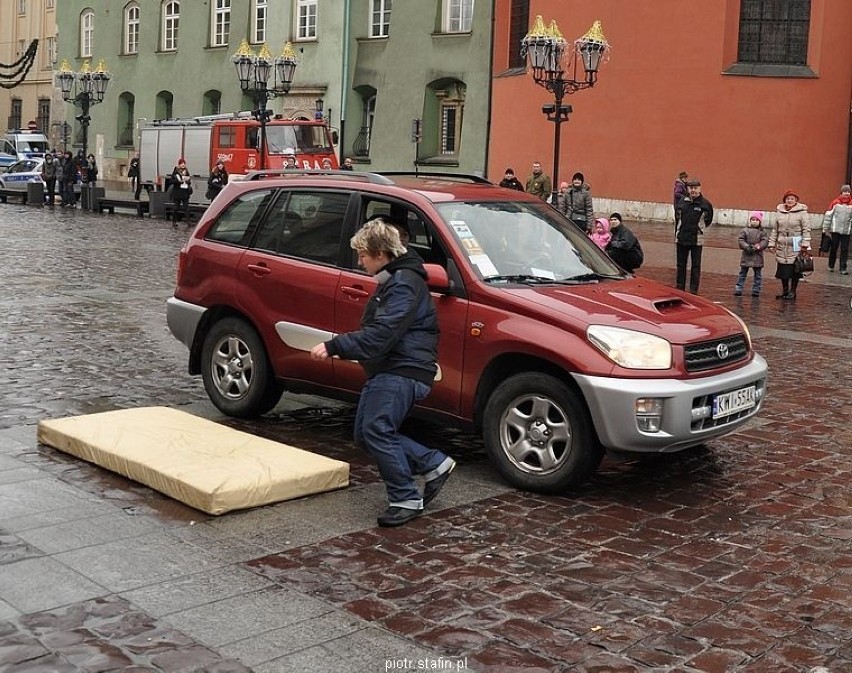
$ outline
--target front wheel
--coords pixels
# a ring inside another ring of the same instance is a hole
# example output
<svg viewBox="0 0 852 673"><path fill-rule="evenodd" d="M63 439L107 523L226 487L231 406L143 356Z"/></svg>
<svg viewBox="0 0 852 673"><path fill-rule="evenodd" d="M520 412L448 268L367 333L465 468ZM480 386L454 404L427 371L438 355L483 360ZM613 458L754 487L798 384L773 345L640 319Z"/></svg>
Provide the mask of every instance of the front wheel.
<svg viewBox="0 0 852 673"><path fill-rule="evenodd" d="M541 372L516 375L506 380L496 388L487 402L484 412L484 441L489 454L497 469L508 482L521 489L542 493L559 493L583 481L596 470L603 456L603 452L592 430L591 420L585 407L578 395L560 380Z"/></svg>
<svg viewBox="0 0 852 673"><path fill-rule="evenodd" d="M282 391L272 372L263 342L252 326L239 318L226 318L215 323L205 337L201 354L201 370L203 382L208 395L214 405L227 415L242 418L253 418L269 411L279 402Z"/></svg>

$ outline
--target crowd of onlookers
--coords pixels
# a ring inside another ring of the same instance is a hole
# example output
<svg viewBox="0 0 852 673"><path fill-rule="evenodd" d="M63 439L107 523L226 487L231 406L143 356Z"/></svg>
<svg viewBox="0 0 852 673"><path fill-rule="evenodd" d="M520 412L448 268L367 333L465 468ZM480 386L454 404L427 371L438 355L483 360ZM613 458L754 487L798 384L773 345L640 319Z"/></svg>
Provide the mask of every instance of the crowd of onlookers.
<svg viewBox="0 0 852 673"><path fill-rule="evenodd" d="M799 281L813 266L811 255L811 220L808 209L795 190L786 190L771 219L762 211L751 211L748 223L737 237L740 253L738 276L734 287L734 296L742 296L749 271L753 274L751 296L758 297L761 291L765 249L772 253L776 262L775 278L782 284L777 299L795 300ZM607 218L594 216L591 189L582 173L575 172L570 183L562 182L554 194L550 177L543 172L540 162L534 162L526 183L522 183L511 168L506 169L499 186L526 192L550 203L578 226L585 229L590 238L624 269L631 272L639 268L644 260L641 245L633 232L625 226L619 213L613 213ZM706 228L713 224L714 211L712 204L702 193L701 180L682 171L675 180L672 198L676 255L675 287L697 294L700 286L701 262ZM847 276L850 238L852 231L852 186L841 185L840 193L828 206L822 221L819 250L828 254L828 272L834 272L837 264L840 274Z"/></svg>
<svg viewBox="0 0 852 673"><path fill-rule="evenodd" d="M59 194L62 207L75 207L79 199L79 192L75 189L75 185L84 184L95 184L98 176L98 168L93 153L85 157L83 150L79 150L75 157L70 151L60 152L55 151L46 153L42 167L41 176L45 184L45 197L48 205L55 205L55 195Z"/></svg>

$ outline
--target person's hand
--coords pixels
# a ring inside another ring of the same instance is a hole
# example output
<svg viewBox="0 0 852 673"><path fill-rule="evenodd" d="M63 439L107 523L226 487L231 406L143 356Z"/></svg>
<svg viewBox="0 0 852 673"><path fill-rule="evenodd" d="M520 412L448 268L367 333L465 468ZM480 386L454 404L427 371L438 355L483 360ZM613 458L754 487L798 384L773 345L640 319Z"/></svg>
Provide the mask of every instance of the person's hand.
<svg viewBox="0 0 852 673"><path fill-rule="evenodd" d="M320 343L312 348L311 353L311 358L316 360L320 360L327 359L329 356L325 343Z"/></svg>

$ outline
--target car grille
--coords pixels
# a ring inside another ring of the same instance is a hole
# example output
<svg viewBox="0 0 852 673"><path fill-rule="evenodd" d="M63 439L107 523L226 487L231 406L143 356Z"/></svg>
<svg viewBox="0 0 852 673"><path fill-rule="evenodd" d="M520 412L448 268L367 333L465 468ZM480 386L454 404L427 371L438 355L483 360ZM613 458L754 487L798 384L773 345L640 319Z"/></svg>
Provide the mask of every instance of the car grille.
<svg viewBox="0 0 852 673"><path fill-rule="evenodd" d="M747 342L743 334L739 334L727 338L699 343L685 347L684 352L686 371L691 372L704 371L733 363L748 357L748 347ZM723 358L721 354L727 355Z"/></svg>

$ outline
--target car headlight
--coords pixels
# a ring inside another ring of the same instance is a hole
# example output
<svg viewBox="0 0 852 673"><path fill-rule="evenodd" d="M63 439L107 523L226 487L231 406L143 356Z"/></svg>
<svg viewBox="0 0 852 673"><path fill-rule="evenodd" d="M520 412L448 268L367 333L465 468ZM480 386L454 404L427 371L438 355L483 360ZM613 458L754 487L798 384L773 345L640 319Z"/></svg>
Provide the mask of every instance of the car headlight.
<svg viewBox="0 0 852 673"><path fill-rule="evenodd" d="M590 342L615 363L625 368L632 369L670 369L672 361L672 351L671 344L665 339L649 334L628 329L598 325L592 325L587 328L587 336Z"/></svg>

